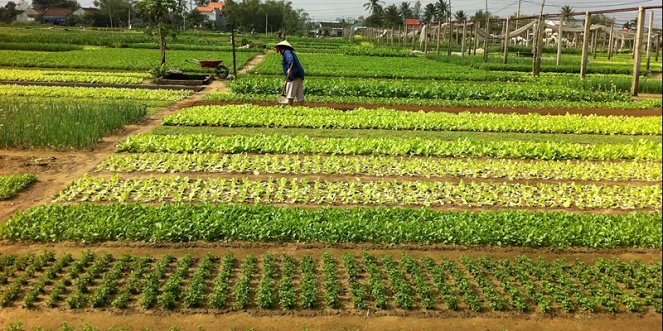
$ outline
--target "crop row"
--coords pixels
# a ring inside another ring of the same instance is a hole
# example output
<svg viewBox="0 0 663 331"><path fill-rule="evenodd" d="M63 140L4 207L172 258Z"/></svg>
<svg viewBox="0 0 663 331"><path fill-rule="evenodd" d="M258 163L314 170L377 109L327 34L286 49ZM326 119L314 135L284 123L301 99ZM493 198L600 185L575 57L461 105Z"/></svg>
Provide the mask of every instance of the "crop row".
<svg viewBox="0 0 663 331"><path fill-rule="evenodd" d="M441 112L406 112L388 109L356 109L348 112L327 108L291 107L287 108L244 104L246 105L202 106L187 108L164 119L164 125L250 127L284 127L338 129L381 129L404 130L459 131L557 133L649 135L660 135L662 131L661 124L661 116L641 117L613 116L592 116L572 115L556 116L533 114L520 115L516 114L470 113L466 112L457 114Z"/></svg>
<svg viewBox="0 0 663 331"><path fill-rule="evenodd" d="M40 52L0 50L0 66L11 67L63 68L120 70L135 71L146 71L152 69L159 62L161 52L157 49L102 48L98 47L64 52ZM228 51L224 52L212 51L171 51L167 52L168 65L186 71L204 72L209 70L200 67L197 63L188 63L187 59L215 59L224 60L226 64L232 63L232 53ZM258 52L237 52L237 64L239 68Z"/></svg>
<svg viewBox="0 0 663 331"><path fill-rule="evenodd" d="M559 100L537 101L507 100L502 101L496 100L477 100L471 99L463 100L427 99L409 98L377 97L327 96L329 95L319 96L306 94L306 101L325 103L363 105L378 105L383 107L389 105L399 105L453 107L478 107L497 108L560 109L644 109L661 108L661 99L652 99L598 102L592 101L575 101ZM220 92L212 92L205 95L204 99L209 101L274 102L274 94L252 94L230 93L222 91Z"/></svg>
<svg viewBox="0 0 663 331"><path fill-rule="evenodd" d="M661 164L652 162L540 161L525 161L506 159L409 158L403 157L377 156L352 157L332 155L281 155L243 154L196 153L192 154L165 153L115 153L97 167L97 171L130 172L156 172L167 173L190 172L264 174L317 174L367 176L387 176L444 177L448 176L476 178L540 179L581 180L627 180L660 181L662 177Z"/></svg>
<svg viewBox="0 0 663 331"><path fill-rule="evenodd" d="M110 178L85 176L76 180L55 198L56 202L199 202L228 203L315 204L426 206L546 208L568 208L591 209L597 208L618 209L661 208L661 185L630 186L626 185L580 185L572 183L549 184L545 183L530 184L477 182L460 183L438 182L362 181L358 179L343 181L301 178L271 178L264 180L236 178L229 179L217 178L191 180L186 177L154 177L125 179L115 175Z"/></svg>
<svg viewBox="0 0 663 331"><path fill-rule="evenodd" d="M65 101L51 102L38 102L15 100L7 100L0 111L0 147L21 148L43 147L48 148L89 148L98 141L106 134L120 128L125 124L135 122L147 114L146 108L139 103L123 100L107 100L103 102L92 100L84 102Z"/></svg>
<svg viewBox="0 0 663 331"><path fill-rule="evenodd" d="M19 175L0 175L0 200L4 200L8 199L12 197L17 193L25 188L37 180L37 178L32 174L21 174Z"/></svg>
<svg viewBox="0 0 663 331"><path fill-rule="evenodd" d="M288 255L235 258L231 252L221 258L208 254L198 259L188 255L179 258L169 255L158 258L152 257L97 255L87 252L77 259L68 254L60 256L47 252L41 255L0 255L3 284L0 290L0 302L3 307L13 306L82 309L90 308L151 309L199 308L240 310L249 308L266 309L320 309L329 308L350 311L355 309L452 311L465 312L507 311L553 313L643 312L652 311L661 312L661 263L624 262L619 260L598 260L592 263L523 258L497 260L486 257L473 258L463 257L457 262L443 257L416 259L403 254L399 260L390 255L379 256L365 252L359 257L347 253L339 257L326 254L319 258L308 255L298 258ZM349 279L349 286L344 285L341 279ZM551 282L554 278L565 286Z"/></svg>
<svg viewBox="0 0 663 331"><path fill-rule="evenodd" d="M357 54L352 56L340 54L324 54L302 53L298 56L305 67L307 76L342 77L391 78L401 79L405 78L428 79L436 79L462 81L529 81L531 76L519 73L514 74L496 73L479 70L465 66L440 62L421 57L403 58L406 53L400 52L391 53L385 52L381 54L398 55L402 57L390 57L377 59L373 56L361 56L357 53L368 52L359 47L353 49L347 47L345 52ZM250 71L251 74L266 75L281 75L280 68L281 57L277 54L268 54L262 62ZM378 60L380 65L375 65ZM331 67L329 63L335 64Z"/></svg>
<svg viewBox="0 0 663 331"><path fill-rule="evenodd" d="M425 81L358 79L348 79L318 78L306 78L306 95L321 96L355 97L411 98L422 99L467 100L479 100L502 101L508 100L529 101L549 101L553 100L602 102L607 101L629 101L629 97L624 94L613 92L593 92L563 85L548 85L541 83L513 83L507 84L495 82L488 82L480 84L464 82L436 81ZM281 91L283 83L280 78L245 77L234 81L231 85L232 91L242 94L266 94L277 95Z"/></svg>
<svg viewBox="0 0 663 331"><path fill-rule="evenodd" d="M161 89L157 90L149 89L107 88L75 87L30 86L8 85L0 85L0 96L23 96L27 97L76 98L116 99L153 100L160 100L177 101L193 93L191 90L171 90Z"/></svg>
<svg viewBox="0 0 663 331"><path fill-rule="evenodd" d="M592 145L558 142L502 141L492 141L461 139L455 141L431 140L416 138L314 138L306 136L266 135L247 136L175 135L157 135L144 134L131 136L117 146L120 152L162 152L185 153L215 152L226 153L241 153L246 152L267 153L310 154L417 156L511 158L553 160L616 160L625 159L648 160L661 160L662 144L641 140L632 144L596 144Z"/></svg>
<svg viewBox="0 0 663 331"><path fill-rule="evenodd" d="M566 247L571 246L601 248L620 247L639 247L660 248L662 240L661 213L635 213L612 215L573 213L516 211L456 212L440 212L423 209L395 208L336 208L324 207L311 209L275 207L271 206L166 204L161 206L148 206L136 204L101 204L59 205L41 206L16 214L1 227L2 238L14 241L35 241L42 242L81 241L88 242L111 241L185 242L201 240L209 241L289 242L416 244L478 245L544 247Z"/></svg>
<svg viewBox="0 0 663 331"><path fill-rule="evenodd" d="M145 73L117 72L98 72L76 71L52 70L36 70L14 69L0 69L0 80L9 81L26 81L49 82L73 82L96 83L119 84L139 84L145 80L150 76Z"/></svg>

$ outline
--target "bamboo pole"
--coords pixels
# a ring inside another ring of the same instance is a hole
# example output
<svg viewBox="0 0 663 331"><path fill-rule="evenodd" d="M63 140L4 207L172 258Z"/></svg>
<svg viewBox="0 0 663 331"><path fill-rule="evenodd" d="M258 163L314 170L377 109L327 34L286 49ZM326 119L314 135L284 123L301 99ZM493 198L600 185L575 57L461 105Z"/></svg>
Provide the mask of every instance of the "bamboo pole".
<svg viewBox="0 0 663 331"><path fill-rule="evenodd" d="M656 56L655 61L658 62L659 60L659 56L661 41L661 35L659 34L656 39Z"/></svg>
<svg viewBox="0 0 663 331"><path fill-rule="evenodd" d="M653 9L652 11L650 11L648 26L647 40L646 57L646 70L648 71L650 70L651 56L651 50L653 26L654 13Z"/></svg>
<svg viewBox="0 0 663 331"><path fill-rule="evenodd" d="M583 80L586 76L588 61L588 50L589 38L591 22L591 13L586 11L584 29L582 51L581 63L580 76Z"/></svg>
<svg viewBox="0 0 663 331"><path fill-rule="evenodd" d="M608 60L610 60L612 56L613 46L614 42L613 38L614 22L610 27L608 43Z"/></svg>
<svg viewBox="0 0 663 331"><path fill-rule="evenodd" d="M484 62L488 62L488 46L490 35L490 19L489 16L486 20L486 36L484 40L484 49L483 60Z"/></svg>
<svg viewBox="0 0 663 331"><path fill-rule="evenodd" d="M463 21L462 39L461 42L461 57L464 57L465 55L466 39L467 25L467 21Z"/></svg>
<svg viewBox="0 0 663 331"><path fill-rule="evenodd" d="M449 57L450 56L452 55L452 46L453 30L454 26L453 22L449 21L448 24L449 28L448 41L448 47L447 51Z"/></svg>
<svg viewBox="0 0 663 331"><path fill-rule="evenodd" d="M440 47L441 31L441 20L438 20L437 40L436 50L436 54L439 55L440 51Z"/></svg>
<svg viewBox="0 0 663 331"><path fill-rule="evenodd" d="M478 37L479 21L476 19L475 18L474 25L474 42L473 51L473 55L476 55L476 51L478 47L478 42L479 38Z"/></svg>
<svg viewBox="0 0 663 331"><path fill-rule="evenodd" d="M505 31L504 40L504 48L503 63L506 64L508 63L509 42L509 19L507 16L504 26L505 26L504 31Z"/></svg>
<svg viewBox="0 0 663 331"><path fill-rule="evenodd" d="M592 55L593 59L596 59L597 53L597 45L598 33L598 29L594 31L594 32L592 35Z"/></svg>
<svg viewBox="0 0 663 331"><path fill-rule="evenodd" d="M641 6L638 11L638 17L636 34L634 42L634 58L633 77L631 89L631 96L638 96L639 86L639 80L641 65L641 54L644 25L645 15L645 11Z"/></svg>
<svg viewBox="0 0 663 331"><path fill-rule="evenodd" d="M404 29L403 42L403 48L407 48L407 39L408 29L407 25L404 25Z"/></svg>
<svg viewBox="0 0 663 331"><path fill-rule="evenodd" d="M557 47L556 64L558 67L561 63L562 45L563 26L564 18L566 18L562 15L559 20L559 25L557 43L558 41Z"/></svg>

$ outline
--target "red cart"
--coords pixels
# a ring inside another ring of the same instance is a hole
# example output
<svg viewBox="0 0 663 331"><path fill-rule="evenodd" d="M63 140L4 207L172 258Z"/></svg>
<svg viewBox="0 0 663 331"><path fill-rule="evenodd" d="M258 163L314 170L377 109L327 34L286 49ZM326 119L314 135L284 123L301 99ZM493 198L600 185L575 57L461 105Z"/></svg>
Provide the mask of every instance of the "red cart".
<svg viewBox="0 0 663 331"><path fill-rule="evenodd" d="M198 60L192 59L194 60L186 60L189 62L199 64L203 68L214 68L216 77L220 79L224 79L228 77L229 73L229 68L222 64L224 62L221 60Z"/></svg>

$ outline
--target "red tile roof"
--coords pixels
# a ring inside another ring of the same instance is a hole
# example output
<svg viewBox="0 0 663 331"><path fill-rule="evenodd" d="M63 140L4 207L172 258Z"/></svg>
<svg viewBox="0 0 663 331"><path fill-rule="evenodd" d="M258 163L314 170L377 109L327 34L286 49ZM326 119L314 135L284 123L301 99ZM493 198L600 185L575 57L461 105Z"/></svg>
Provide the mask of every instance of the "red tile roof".
<svg viewBox="0 0 663 331"><path fill-rule="evenodd" d="M224 4L221 2L211 2L206 6L197 6L196 9L199 12L203 12L210 13L214 11L214 9L218 9L220 12L223 8Z"/></svg>
<svg viewBox="0 0 663 331"><path fill-rule="evenodd" d="M74 10L67 8L47 8L43 14L44 17L66 17L72 14Z"/></svg>
<svg viewBox="0 0 663 331"><path fill-rule="evenodd" d="M411 18L409 19L405 19L404 24L407 26L420 26L421 24L420 20L415 18Z"/></svg>

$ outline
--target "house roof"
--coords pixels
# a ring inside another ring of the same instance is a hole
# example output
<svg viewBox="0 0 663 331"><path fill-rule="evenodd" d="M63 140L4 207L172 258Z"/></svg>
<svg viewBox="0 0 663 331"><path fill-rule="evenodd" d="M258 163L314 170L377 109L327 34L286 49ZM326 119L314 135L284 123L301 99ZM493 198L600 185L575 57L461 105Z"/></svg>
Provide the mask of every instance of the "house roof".
<svg viewBox="0 0 663 331"><path fill-rule="evenodd" d="M214 11L216 9L220 11L223 9L224 5L222 2L211 2L206 6L197 6L196 9L199 12L203 12L210 13Z"/></svg>
<svg viewBox="0 0 663 331"><path fill-rule="evenodd" d="M91 8L81 8L81 9L90 14L100 13L101 11L97 8L89 7Z"/></svg>
<svg viewBox="0 0 663 331"><path fill-rule="evenodd" d="M331 28L329 29L338 28L343 28L343 24L339 22L321 22L319 23L321 28Z"/></svg>
<svg viewBox="0 0 663 331"><path fill-rule="evenodd" d="M73 13L73 10L69 8L49 8L44 11L43 16L46 17L61 17L63 18Z"/></svg>
<svg viewBox="0 0 663 331"><path fill-rule="evenodd" d="M421 25L421 23L419 19L414 18L404 19L404 24L407 26L417 26Z"/></svg>

